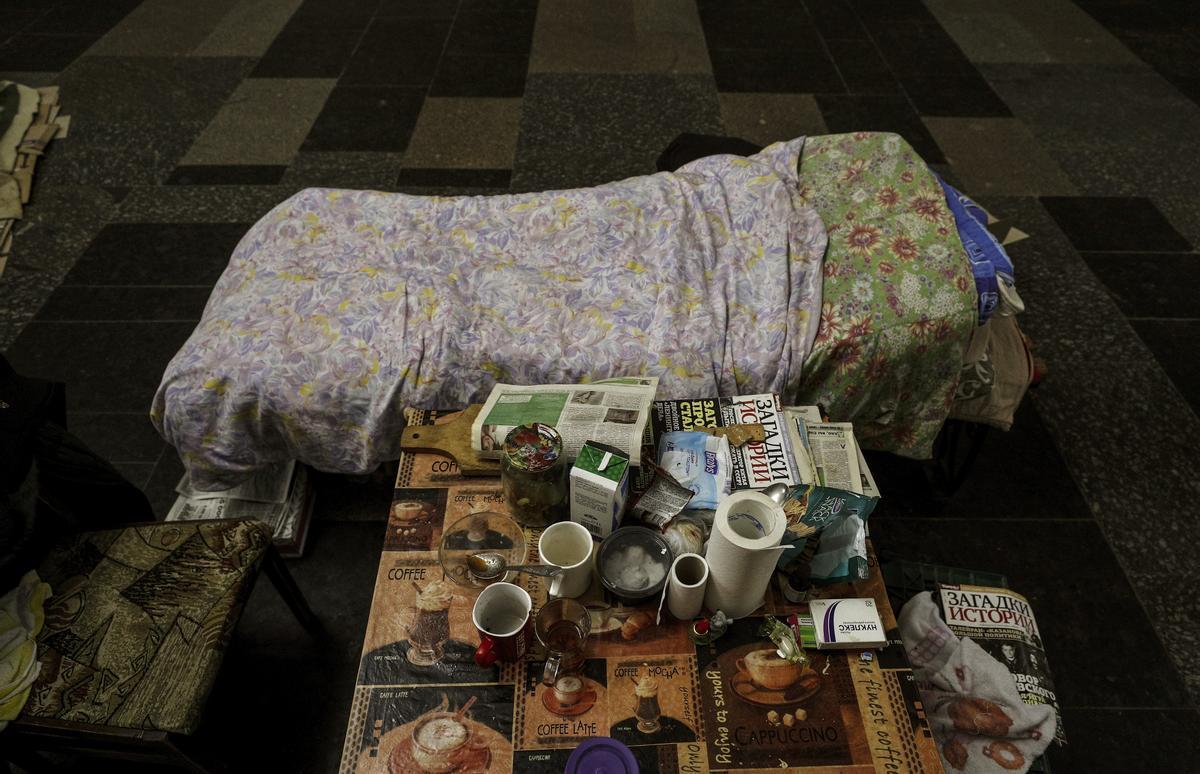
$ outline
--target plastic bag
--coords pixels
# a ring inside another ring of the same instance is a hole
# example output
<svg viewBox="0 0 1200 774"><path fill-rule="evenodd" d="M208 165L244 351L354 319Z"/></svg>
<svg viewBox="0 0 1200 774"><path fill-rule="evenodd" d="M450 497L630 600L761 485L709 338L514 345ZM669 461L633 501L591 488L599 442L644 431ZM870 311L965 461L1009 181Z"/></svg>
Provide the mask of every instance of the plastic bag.
<svg viewBox="0 0 1200 774"><path fill-rule="evenodd" d="M727 439L700 432L674 431L661 434L659 450L659 465L678 482L692 491L694 495L687 505L693 509L716 509L720 500L730 492L731 474L731 459Z"/></svg>

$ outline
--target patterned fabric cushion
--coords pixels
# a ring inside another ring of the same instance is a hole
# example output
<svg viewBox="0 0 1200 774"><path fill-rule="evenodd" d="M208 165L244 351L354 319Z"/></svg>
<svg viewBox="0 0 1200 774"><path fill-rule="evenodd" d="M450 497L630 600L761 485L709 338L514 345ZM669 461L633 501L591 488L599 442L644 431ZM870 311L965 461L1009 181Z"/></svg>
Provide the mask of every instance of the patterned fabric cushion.
<svg viewBox="0 0 1200 774"><path fill-rule="evenodd" d="M270 541L269 527L256 521L205 521L145 524L117 530L82 533L58 545L38 570L55 591L46 608L45 626L38 639L42 670L23 715L87 723L191 733L197 724L227 644Z"/></svg>
<svg viewBox="0 0 1200 774"><path fill-rule="evenodd" d="M964 352L977 319L977 295L970 265L940 184L911 146L896 134L864 132L807 138L800 164L801 198L820 213L828 234L820 322L816 340L803 368L803 381L796 403L822 405L834 421L853 421L857 438L865 447L917 458L931 457L932 445L953 404Z"/></svg>

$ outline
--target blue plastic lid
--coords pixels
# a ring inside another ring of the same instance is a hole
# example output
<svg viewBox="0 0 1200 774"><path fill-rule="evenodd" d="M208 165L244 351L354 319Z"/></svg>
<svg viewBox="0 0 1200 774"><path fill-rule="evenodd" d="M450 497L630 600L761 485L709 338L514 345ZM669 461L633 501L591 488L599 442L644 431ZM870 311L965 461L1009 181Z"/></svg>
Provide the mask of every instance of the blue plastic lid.
<svg viewBox="0 0 1200 774"><path fill-rule="evenodd" d="M566 764L564 774L639 774L639 767L630 748L616 740L608 738L595 738L583 742L572 752Z"/></svg>

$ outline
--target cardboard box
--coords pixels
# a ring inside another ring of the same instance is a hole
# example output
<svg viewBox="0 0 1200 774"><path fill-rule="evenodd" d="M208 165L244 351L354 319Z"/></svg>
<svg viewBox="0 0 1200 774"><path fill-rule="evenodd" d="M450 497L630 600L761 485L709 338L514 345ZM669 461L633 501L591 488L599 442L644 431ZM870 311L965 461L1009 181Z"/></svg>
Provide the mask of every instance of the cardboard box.
<svg viewBox="0 0 1200 774"><path fill-rule="evenodd" d="M614 447L589 441L584 444L570 472L570 519L584 526L596 537L603 539L616 529L619 524L629 490L629 457Z"/></svg>

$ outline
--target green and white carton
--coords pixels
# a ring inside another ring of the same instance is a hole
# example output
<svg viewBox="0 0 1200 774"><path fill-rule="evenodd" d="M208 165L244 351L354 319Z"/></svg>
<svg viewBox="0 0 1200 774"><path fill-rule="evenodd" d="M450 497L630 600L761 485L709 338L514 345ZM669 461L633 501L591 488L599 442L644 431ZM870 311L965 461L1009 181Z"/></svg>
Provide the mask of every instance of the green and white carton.
<svg viewBox="0 0 1200 774"><path fill-rule="evenodd" d="M581 449L570 472L570 519L584 526L597 538L605 538L619 525L620 519L629 490L629 456L617 448L587 440Z"/></svg>

